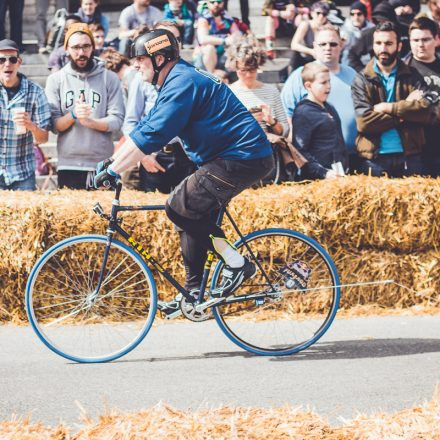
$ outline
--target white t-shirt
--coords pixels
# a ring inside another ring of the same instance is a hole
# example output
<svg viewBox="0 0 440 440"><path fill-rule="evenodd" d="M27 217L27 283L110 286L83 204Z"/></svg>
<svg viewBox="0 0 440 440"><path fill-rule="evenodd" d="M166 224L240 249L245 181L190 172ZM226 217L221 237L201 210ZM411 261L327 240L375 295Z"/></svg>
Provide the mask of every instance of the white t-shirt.
<svg viewBox="0 0 440 440"><path fill-rule="evenodd" d="M161 11L157 8L153 6L148 6L143 13L138 13L135 9L134 5L130 5L122 10L119 19L119 23L120 27L130 30L135 29L141 25L146 25L151 27L157 22L161 20L163 15Z"/></svg>

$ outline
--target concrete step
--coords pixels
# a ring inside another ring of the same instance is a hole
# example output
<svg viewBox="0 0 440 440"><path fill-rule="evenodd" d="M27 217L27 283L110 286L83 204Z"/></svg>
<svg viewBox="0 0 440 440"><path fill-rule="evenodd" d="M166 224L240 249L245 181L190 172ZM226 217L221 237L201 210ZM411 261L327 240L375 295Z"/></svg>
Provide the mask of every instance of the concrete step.
<svg viewBox="0 0 440 440"><path fill-rule="evenodd" d="M49 55L45 55L37 53L30 53L24 52L21 56L23 60L23 63L20 69L21 69L25 66L34 65L43 65L47 66L49 57Z"/></svg>
<svg viewBox="0 0 440 440"><path fill-rule="evenodd" d="M289 73L290 58L276 58L273 60L268 60L262 67L262 72L258 74L258 79L265 83L281 83L285 81Z"/></svg>
<svg viewBox="0 0 440 440"><path fill-rule="evenodd" d="M36 179L37 189L42 190L49 191L56 190L58 185L57 177L56 173L51 176L36 176Z"/></svg>
<svg viewBox="0 0 440 440"><path fill-rule="evenodd" d="M21 67L20 68L20 72L26 75L27 77L31 79L35 77L44 76L48 77L47 76L51 73L47 66L47 62L46 64L29 64L23 63Z"/></svg>
<svg viewBox="0 0 440 440"><path fill-rule="evenodd" d="M30 76L29 79L30 79L41 86L41 87L45 88L47 77L49 75L45 75L43 76Z"/></svg>

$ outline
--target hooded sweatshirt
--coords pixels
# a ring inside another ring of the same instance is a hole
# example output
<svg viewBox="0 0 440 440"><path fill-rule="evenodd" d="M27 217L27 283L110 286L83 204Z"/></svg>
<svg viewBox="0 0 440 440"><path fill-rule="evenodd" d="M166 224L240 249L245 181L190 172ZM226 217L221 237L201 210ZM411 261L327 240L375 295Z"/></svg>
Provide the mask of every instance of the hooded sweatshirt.
<svg viewBox="0 0 440 440"><path fill-rule="evenodd" d="M70 63L48 77L46 85L46 93L51 109L54 128L57 120L64 115L74 109L76 101L83 95L84 101L92 106L92 119L103 119L108 125L108 132L103 132L85 127L77 120L70 128L58 134L57 144L58 156L58 169L80 170L87 171L94 170L97 163L111 156L114 150L112 138L112 132L117 131L121 128L124 116L124 108L122 88L119 79L115 73L105 69L104 62L94 60L91 71L81 73L73 70Z"/></svg>

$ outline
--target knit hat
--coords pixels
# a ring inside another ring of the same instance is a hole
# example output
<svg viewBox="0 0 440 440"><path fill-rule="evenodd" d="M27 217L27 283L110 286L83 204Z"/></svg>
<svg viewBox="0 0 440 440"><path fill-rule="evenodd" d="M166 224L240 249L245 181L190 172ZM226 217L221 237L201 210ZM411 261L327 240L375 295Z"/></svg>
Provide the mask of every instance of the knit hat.
<svg viewBox="0 0 440 440"><path fill-rule="evenodd" d="M311 11L314 11L319 10L327 14L330 12L330 8L329 4L325 1L317 1L313 3L311 7Z"/></svg>
<svg viewBox="0 0 440 440"><path fill-rule="evenodd" d="M358 1L354 1L350 6L350 11L354 10L358 10L361 11L364 16L367 16L367 9L365 5L360 1L356 0Z"/></svg>
<svg viewBox="0 0 440 440"><path fill-rule="evenodd" d="M411 6L412 8L412 4L411 0L389 0L389 2L393 8L396 8L402 6Z"/></svg>
<svg viewBox="0 0 440 440"><path fill-rule="evenodd" d="M94 50L95 44L92 32L90 30L87 24L83 23L73 23L73 24L69 26L65 35L64 42L64 49L67 50L68 42L70 38L74 33L78 33L79 32L88 35L91 40L92 45Z"/></svg>
<svg viewBox="0 0 440 440"><path fill-rule="evenodd" d="M374 8L372 15L373 19L384 21L390 21L396 23L396 15L393 7L388 1L384 1L380 3Z"/></svg>

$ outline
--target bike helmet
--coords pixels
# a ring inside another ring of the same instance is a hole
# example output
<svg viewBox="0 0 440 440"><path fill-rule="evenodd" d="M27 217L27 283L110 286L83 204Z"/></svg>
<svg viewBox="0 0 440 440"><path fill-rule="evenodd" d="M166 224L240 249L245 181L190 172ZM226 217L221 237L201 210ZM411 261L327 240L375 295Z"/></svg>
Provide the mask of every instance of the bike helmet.
<svg viewBox="0 0 440 440"><path fill-rule="evenodd" d="M163 67L169 62L179 59L179 44L176 38L172 32L166 29L156 29L143 34L137 37L132 44L130 48L130 57L133 58L139 56L146 56L151 58L154 71L154 76L152 82L153 86L157 84L159 74ZM156 55L161 55L165 57L165 62L160 67L156 63Z"/></svg>

